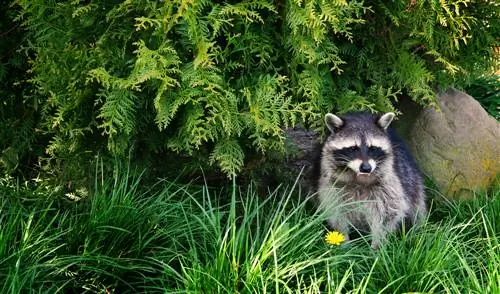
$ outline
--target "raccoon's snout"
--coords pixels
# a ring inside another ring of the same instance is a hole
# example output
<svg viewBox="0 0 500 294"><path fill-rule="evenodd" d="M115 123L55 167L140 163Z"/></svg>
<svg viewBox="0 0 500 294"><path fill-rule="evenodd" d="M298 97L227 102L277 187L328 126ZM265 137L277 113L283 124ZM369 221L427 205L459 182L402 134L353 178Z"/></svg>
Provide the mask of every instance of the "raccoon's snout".
<svg viewBox="0 0 500 294"><path fill-rule="evenodd" d="M367 162L362 162L362 163L359 168L360 173L365 173L367 174L371 172L372 170L372 166Z"/></svg>
<svg viewBox="0 0 500 294"><path fill-rule="evenodd" d="M376 162L372 159L365 160L357 159L353 159L355 160L350 161L347 166L358 175L368 175L372 173L375 169L377 165Z"/></svg>

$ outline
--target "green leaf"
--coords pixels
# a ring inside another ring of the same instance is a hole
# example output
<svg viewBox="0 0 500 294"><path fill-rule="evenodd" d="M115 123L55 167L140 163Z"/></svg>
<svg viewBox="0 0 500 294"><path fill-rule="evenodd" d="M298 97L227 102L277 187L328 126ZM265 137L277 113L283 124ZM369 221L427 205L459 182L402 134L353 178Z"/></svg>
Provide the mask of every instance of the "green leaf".
<svg viewBox="0 0 500 294"><path fill-rule="evenodd" d="M237 140L233 139L221 139L215 146L210 156L210 164L217 163L220 167L223 172L230 177L236 174L240 171L243 166L245 156L243 151L240 146Z"/></svg>

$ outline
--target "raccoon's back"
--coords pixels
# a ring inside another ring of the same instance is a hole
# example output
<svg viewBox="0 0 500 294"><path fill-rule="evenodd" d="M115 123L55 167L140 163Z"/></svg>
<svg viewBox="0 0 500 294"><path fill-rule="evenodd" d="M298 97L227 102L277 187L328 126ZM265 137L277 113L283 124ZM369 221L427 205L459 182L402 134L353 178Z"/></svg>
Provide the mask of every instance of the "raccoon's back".
<svg viewBox="0 0 500 294"><path fill-rule="evenodd" d="M422 175L407 145L403 140L393 129L389 128L388 131L388 135L392 145L394 157L394 170L402 185L405 195L416 205L423 196L423 180Z"/></svg>

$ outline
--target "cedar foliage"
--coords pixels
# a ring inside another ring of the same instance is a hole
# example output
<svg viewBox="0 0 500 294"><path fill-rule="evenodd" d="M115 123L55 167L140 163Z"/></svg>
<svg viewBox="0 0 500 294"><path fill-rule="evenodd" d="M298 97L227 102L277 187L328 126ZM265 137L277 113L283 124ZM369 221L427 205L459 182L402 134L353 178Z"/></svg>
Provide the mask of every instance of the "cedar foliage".
<svg viewBox="0 0 500 294"><path fill-rule="evenodd" d="M27 136L9 133L8 138L36 138L46 154L38 156L42 165L77 174L99 153L119 157L150 158L160 165L184 159L191 163L217 166L227 175L240 173L252 154L269 155L286 153L283 129L301 123L319 130L323 115L329 111L367 110L394 111L393 104L401 92L423 105L433 105L435 88L470 79L483 73L495 63L493 49L498 43L498 6L490 1L437 1L247 0L240 1L178 0L163 1L137 0L113 1L91 0L54 1L50 0L15 0L8 10L25 29L23 51L29 63L29 71L16 78L29 83L30 94L19 91L3 105L1 129L7 128L29 107L40 120L23 121L19 132L28 132ZM9 152L18 157L26 154L29 144L3 139L0 147L4 155ZM6 83L4 66L13 64L13 58L1 56L0 81ZM155 154L161 154L168 159L156 161ZM1 50L12 49L10 44L1 44ZM7 29L2 17L2 31ZM22 108L13 112L9 107Z"/></svg>

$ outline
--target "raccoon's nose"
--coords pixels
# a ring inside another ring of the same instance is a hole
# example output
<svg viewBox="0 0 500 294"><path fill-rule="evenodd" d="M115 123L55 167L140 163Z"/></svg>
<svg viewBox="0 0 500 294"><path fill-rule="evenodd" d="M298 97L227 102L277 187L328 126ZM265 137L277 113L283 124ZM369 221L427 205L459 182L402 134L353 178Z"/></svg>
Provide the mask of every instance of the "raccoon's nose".
<svg viewBox="0 0 500 294"><path fill-rule="evenodd" d="M370 173L372 170L372 168L370 164L366 162L363 162L360 166L359 171L362 173Z"/></svg>

